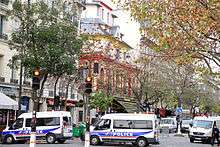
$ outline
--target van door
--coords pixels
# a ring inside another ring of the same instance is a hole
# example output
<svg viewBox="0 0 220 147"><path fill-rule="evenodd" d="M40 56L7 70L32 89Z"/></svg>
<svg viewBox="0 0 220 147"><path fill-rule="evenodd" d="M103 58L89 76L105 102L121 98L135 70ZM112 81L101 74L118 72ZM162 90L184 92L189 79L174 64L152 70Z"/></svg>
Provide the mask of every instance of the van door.
<svg viewBox="0 0 220 147"><path fill-rule="evenodd" d="M15 139L16 140L23 140L25 133L25 131L23 127L24 123L23 125L24 121L24 118L18 118L15 122L9 129L9 131L10 129L13 135L14 133Z"/></svg>
<svg viewBox="0 0 220 147"><path fill-rule="evenodd" d="M24 121L24 129L23 129L25 133L24 139L26 140L30 138L31 130L31 120L33 119L29 118L26 118Z"/></svg>
<svg viewBox="0 0 220 147"><path fill-rule="evenodd" d="M91 136L97 136L99 137L101 141L107 141L111 140L112 133L111 124L111 120L109 119L101 119L95 126L94 128L90 133Z"/></svg>
<svg viewBox="0 0 220 147"><path fill-rule="evenodd" d="M63 127L62 125L63 132L63 136L66 137L72 137L72 130L71 121L71 117L65 116L63 116Z"/></svg>
<svg viewBox="0 0 220 147"><path fill-rule="evenodd" d="M115 141L113 140L118 141L131 141L136 139L136 137L134 135L135 131L134 133L133 127L134 125L132 120L114 120L113 123L113 129L112 140Z"/></svg>

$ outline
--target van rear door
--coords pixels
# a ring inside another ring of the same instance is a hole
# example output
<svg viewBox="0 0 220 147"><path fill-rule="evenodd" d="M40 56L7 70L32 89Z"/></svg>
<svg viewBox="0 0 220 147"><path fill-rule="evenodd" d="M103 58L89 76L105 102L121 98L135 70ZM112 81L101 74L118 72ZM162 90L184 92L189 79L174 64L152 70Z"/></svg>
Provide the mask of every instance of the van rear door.
<svg viewBox="0 0 220 147"><path fill-rule="evenodd" d="M63 131L62 129L63 133L63 136L66 137L72 137L72 130L71 121L71 117L65 116L63 116L63 122L62 127Z"/></svg>

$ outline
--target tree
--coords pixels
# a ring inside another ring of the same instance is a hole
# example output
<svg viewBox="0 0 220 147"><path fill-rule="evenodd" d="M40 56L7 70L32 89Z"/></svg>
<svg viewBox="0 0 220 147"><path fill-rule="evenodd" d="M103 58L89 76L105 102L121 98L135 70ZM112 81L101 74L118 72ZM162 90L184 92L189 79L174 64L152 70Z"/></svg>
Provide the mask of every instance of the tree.
<svg viewBox="0 0 220 147"><path fill-rule="evenodd" d="M76 17L72 10L73 10L73 6L68 6L64 3L62 1L58 1L47 4L42 1L38 1L35 3L28 4L26 3L22 3L17 0L12 5L13 8L10 12L10 17L17 22L18 26L14 31L11 36L10 44L10 48L17 51L17 54L15 55L16 59L21 61L22 65L28 73L32 73L32 70L37 67L41 68L43 73L42 76L41 88L39 92L39 98L43 93L44 85L48 78L49 77L55 77L56 81L54 85L54 89L56 92L56 85L59 78L65 75L72 75L76 68L76 61L77 61L84 41L84 37L77 34L77 23L70 19Z"/></svg>
<svg viewBox="0 0 220 147"><path fill-rule="evenodd" d="M213 95L214 89L208 84L203 81L203 78L199 77L199 74L196 73L196 68L193 64L183 65L181 66L174 63L176 62L165 61L157 57L147 57L145 56L140 58L137 62L140 70L137 73L136 77L138 81L138 84L133 86L133 92L135 97L140 103L144 103L149 111L154 105L157 107L160 101L160 106L163 108L175 109L178 104L178 100L182 102L182 107L186 109L190 109L191 114L197 106L204 112L207 107L210 103L210 97L215 103L216 101Z"/></svg>
<svg viewBox="0 0 220 147"><path fill-rule="evenodd" d="M109 96L104 93L105 92L100 91L98 92L96 92L92 97L91 95L90 102L90 107L95 109L98 108L99 108L100 111L103 112L107 111L108 109L111 105L114 99L112 96Z"/></svg>
<svg viewBox="0 0 220 147"><path fill-rule="evenodd" d="M214 73L212 63L216 66L220 66L219 49L218 51L220 41L219 37L220 33L220 20L218 19L220 16L220 3L217 1L193 0L190 1L186 0L182 0L172 1L174 0L158 1L134 0L122 0L125 7L130 10L132 15L135 19L141 23L141 31L143 34L143 45L149 47L155 51L160 52L163 57L175 59L177 63L182 64L186 63L191 62L195 59L200 61L204 61L212 72Z"/></svg>

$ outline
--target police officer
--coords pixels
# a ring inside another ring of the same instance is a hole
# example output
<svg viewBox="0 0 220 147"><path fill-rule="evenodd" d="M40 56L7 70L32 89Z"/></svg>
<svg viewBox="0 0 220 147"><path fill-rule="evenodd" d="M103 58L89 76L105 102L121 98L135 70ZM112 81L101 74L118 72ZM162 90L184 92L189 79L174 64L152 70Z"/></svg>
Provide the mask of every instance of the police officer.
<svg viewBox="0 0 220 147"><path fill-rule="evenodd" d="M217 128L216 121L215 121L213 126L212 135L212 139L211 143L213 147L215 140L216 138L218 144L219 146L219 129Z"/></svg>

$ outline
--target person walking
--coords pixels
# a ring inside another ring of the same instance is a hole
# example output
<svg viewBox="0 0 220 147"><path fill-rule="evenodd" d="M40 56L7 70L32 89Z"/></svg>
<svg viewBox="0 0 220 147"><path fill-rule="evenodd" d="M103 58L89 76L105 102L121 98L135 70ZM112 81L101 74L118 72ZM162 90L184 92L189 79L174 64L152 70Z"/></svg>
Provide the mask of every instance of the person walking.
<svg viewBox="0 0 220 147"><path fill-rule="evenodd" d="M219 138L219 129L217 128L216 121L214 121L214 123L212 133L212 138L211 145L213 146L215 142L216 139L217 141L218 147L220 145Z"/></svg>

